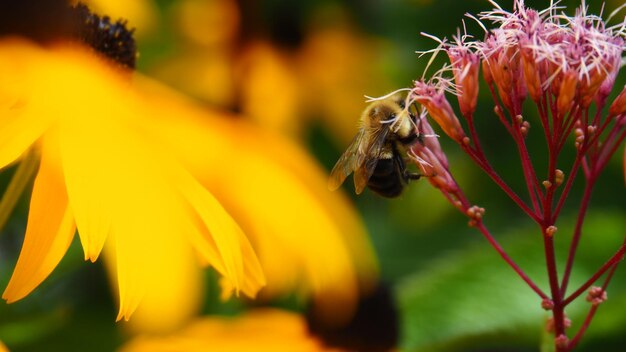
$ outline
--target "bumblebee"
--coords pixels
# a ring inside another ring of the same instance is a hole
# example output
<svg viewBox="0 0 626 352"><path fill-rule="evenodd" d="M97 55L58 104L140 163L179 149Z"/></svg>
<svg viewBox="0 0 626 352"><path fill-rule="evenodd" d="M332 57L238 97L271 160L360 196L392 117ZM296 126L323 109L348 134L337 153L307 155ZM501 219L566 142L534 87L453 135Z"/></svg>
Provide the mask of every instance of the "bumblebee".
<svg viewBox="0 0 626 352"><path fill-rule="evenodd" d="M417 131L415 115L405 108L405 103L403 99L396 96L371 103L362 113L359 131L331 171L328 185L331 190L336 190L353 171L356 194L360 194L366 186L379 195L390 198L399 196L410 181L419 179L422 175L407 171L403 156L408 148L415 143L420 141L421 137Z"/></svg>

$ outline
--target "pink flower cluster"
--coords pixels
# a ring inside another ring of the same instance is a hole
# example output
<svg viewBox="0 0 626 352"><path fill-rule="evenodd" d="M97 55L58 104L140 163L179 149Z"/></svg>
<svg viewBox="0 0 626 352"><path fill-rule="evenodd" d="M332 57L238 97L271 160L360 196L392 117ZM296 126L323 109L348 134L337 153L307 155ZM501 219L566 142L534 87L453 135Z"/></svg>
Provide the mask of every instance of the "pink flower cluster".
<svg viewBox="0 0 626 352"><path fill-rule="evenodd" d="M420 52L431 57L426 70L434 63L437 54L444 52L450 61L428 78L417 79L409 90L407 107L416 102L423 108L416 125L423 138L409 152L433 186L437 187L452 204L470 218L470 225L477 227L491 245L541 299L542 306L553 313L553 329L557 351L569 351L575 347L595 313L596 307L606 299L606 288L616 267L626 252L626 241L588 281L568 296L567 288L592 191L600 174L626 138L626 86L619 92L613 92L616 79L623 61L621 56L626 48L626 20L609 25L625 4L606 17L589 14L585 1L571 16L553 0L547 9L539 11L526 7L524 0L515 0L512 11L505 10L492 0L493 9L470 17L485 31L484 39L477 40L467 33L465 22L451 41L424 34L440 43L435 49ZM502 249L482 222L485 210L470 203L450 172L447 159L426 116L432 118L445 134L457 143L472 159L540 228L544 243L550 292L545 292L528 277ZM503 180L491 165L484 152L474 123L480 89L479 82L480 71L493 100L493 111L517 147L528 194L527 202ZM553 238L558 233L556 223L576 177L582 172L585 183L568 257L561 277L557 269ZM603 287L591 289L588 300L594 304L583 326L571 340L565 332L568 322L563 309L608 271ZM522 105L534 105L540 125L539 132L545 136L548 161L541 179L526 144L531 124L523 113ZM576 153L572 164L564 166L561 156L566 151ZM461 120L448 99L450 95L456 96ZM624 151L624 170L626 174L626 151ZM564 150L568 142L575 147Z"/></svg>
<svg viewBox="0 0 626 352"><path fill-rule="evenodd" d="M470 15L485 31L484 40L473 40L471 35L457 33L450 42L425 34L441 44L435 49L423 52L435 55L443 51L449 57L449 63L427 80L423 78L414 82L410 99L422 105L447 135L462 145L471 143L445 94L450 91L458 98L459 110L471 129L479 91L479 70L483 76L496 101L496 114L513 135L523 139L531 126L522 117L522 105L529 97L538 107L547 136L556 152L560 150L568 136L574 134L579 149L587 142L587 148L619 140L619 134L611 140L601 141L594 137L605 131L612 121L614 129L623 130L626 123L626 86L611 103L608 116L589 117L589 109L593 102L597 111L602 111L612 90L622 62L622 54L625 48L626 25L624 21L609 27L600 16L588 14L584 2L572 17L560 12L562 8L555 4L541 11L526 7L523 0L515 0L513 11L509 13L492 0L495 9L481 13L476 17ZM617 14L621 7L608 16L609 20ZM490 29L482 22L489 22L496 27ZM451 72L452 78L444 77ZM511 117L508 121L505 112Z"/></svg>

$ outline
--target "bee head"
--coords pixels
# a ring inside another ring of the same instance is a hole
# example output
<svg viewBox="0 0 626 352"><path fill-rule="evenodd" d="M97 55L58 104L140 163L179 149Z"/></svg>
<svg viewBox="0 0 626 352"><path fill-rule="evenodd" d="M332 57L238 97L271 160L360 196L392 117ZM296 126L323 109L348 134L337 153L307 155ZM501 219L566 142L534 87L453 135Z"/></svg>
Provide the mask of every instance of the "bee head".
<svg viewBox="0 0 626 352"><path fill-rule="evenodd" d="M415 120L412 118L414 117L407 109L402 109L395 114L395 120L392 127L395 134L401 139L405 138L410 137L415 134Z"/></svg>

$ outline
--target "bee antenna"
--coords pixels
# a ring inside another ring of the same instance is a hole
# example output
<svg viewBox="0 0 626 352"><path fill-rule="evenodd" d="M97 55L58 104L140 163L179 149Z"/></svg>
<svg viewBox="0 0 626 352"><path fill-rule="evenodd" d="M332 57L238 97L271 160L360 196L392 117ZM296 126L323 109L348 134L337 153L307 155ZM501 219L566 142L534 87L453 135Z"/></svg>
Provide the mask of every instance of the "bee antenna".
<svg viewBox="0 0 626 352"><path fill-rule="evenodd" d="M380 123L383 124L391 123L392 124L396 122L398 118L397 116L391 119L385 120L381 120Z"/></svg>
<svg viewBox="0 0 626 352"><path fill-rule="evenodd" d="M398 89L385 95L380 97L373 97L366 95L363 96L366 98L366 103L377 101L386 99L400 92L407 91L411 91L411 89L409 88L400 88L402 89Z"/></svg>

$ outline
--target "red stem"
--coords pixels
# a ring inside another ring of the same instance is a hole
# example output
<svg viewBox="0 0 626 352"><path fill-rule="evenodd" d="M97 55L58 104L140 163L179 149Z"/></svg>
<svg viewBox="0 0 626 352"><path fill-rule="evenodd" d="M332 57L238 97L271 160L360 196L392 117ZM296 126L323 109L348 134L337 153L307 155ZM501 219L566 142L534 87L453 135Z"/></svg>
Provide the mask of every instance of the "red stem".
<svg viewBox="0 0 626 352"><path fill-rule="evenodd" d="M544 241L544 249L546 261L547 272L549 281L553 305L552 313L554 320L555 336L565 335L564 316L564 306L562 303L562 297L559 282L554 243L553 233L549 233L547 229L554 224L552 221L552 205L556 184L554 184L556 167L556 161L557 155L554 142L549 135L547 135L548 151L548 181L552 183L546 190L545 196L543 200L543 222L541 228Z"/></svg>
<svg viewBox="0 0 626 352"><path fill-rule="evenodd" d="M612 139L614 139L616 134L611 134L605 141L600 150L597 162L592 173L596 175L600 173L601 171L606 165L612 156L617 150L626 136L626 130L623 130L620 135L614 143Z"/></svg>
<svg viewBox="0 0 626 352"><path fill-rule="evenodd" d="M585 186L583 197L582 197L576 223L569 250L569 252L562 280L560 292L562 296L565 295L569 281L570 276L578 246L582 232L582 227L591 197L592 191L595 184L595 179L588 181Z"/></svg>
<svg viewBox="0 0 626 352"><path fill-rule="evenodd" d="M582 285L573 293L563 300L563 304L567 305L579 296L595 283L595 281L605 273L609 268L622 260L626 251L626 240L620 247L617 252L606 261L599 269L595 274Z"/></svg>
<svg viewBox="0 0 626 352"><path fill-rule="evenodd" d="M539 297L543 299L550 299L528 276L508 255L490 233L483 223L480 221L476 223L476 228L478 229L491 245L517 274L532 290L536 292Z"/></svg>
<svg viewBox="0 0 626 352"><path fill-rule="evenodd" d="M569 343L568 348L569 350L573 350L577 345L589 326L599 306L599 304L592 305L582 325L579 330ZM619 262L616 262L611 268L608 274L602 287L603 292L604 290L605 292L618 266Z"/></svg>
<svg viewBox="0 0 626 352"><path fill-rule="evenodd" d="M478 155L470 148L466 145L461 144L462 149L466 152L487 175L510 197L525 213L537 223L540 224L541 220L533 210L529 208L519 196L506 184L490 165L487 160Z"/></svg>
<svg viewBox="0 0 626 352"><path fill-rule="evenodd" d="M576 121L580 119L581 112L578 105L569 113L565 123L565 129L557 143L556 147L557 153L561 151L568 137L576 124Z"/></svg>
<svg viewBox="0 0 626 352"><path fill-rule="evenodd" d="M477 153L484 158L484 152L480 143L480 142L477 131L474 124L473 115L465 116L465 117L468 122L468 126L470 131L470 133L474 147Z"/></svg>
<svg viewBox="0 0 626 352"><path fill-rule="evenodd" d="M519 266L515 263L491 234L484 224L480 219L474 219L476 222L475 227L480 231L483 236L496 251L504 260L531 289L536 292L541 299L550 299ZM449 193L442 189L440 190L449 202L465 215L468 215L464 212L470 207L470 203L457 185L457 190L454 194L454 197ZM459 208L455 201L456 200L460 201L461 206ZM450 176L456 186L456 181L451 174Z"/></svg>
<svg viewBox="0 0 626 352"><path fill-rule="evenodd" d="M595 180L605 166L609 159L614 154L621 143L626 136L626 131L622 131L622 135L617 140L610 148L606 146L612 145L609 140L614 138L615 135L613 130L601 148L599 154L598 160L597 160L587 174L587 181L581 203L575 229L570 247L566 266L561 286L561 294L564 295L566 293L567 287L573 264L582 232L582 226L584 219L590 200L592 190L595 184Z"/></svg>
<svg viewBox="0 0 626 352"><path fill-rule="evenodd" d="M541 208L539 202L538 197L541 193L535 171L525 143L525 141L518 129L518 140L517 144L522 166L529 195L531 199L535 213L541 212ZM516 122L514 127L520 128Z"/></svg>
<svg viewBox="0 0 626 352"><path fill-rule="evenodd" d="M512 137L513 135L512 125L508 122L503 114L504 110L496 93L493 84L488 84L489 89L492 96L492 98L495 104L495 111L501 122L507 130Z"/></svg>
<svg viewBox="0 0 626 352"><path fill-rule="evenodd" d="M558 217L566 199L570 191L574 181L577 175L582 161L583 154L579 149L576 156L576 157L568 175L566 183L562 191L556 206L553 212L551 222L555 223L557 218Z"/></svg>
<svg viewBox="0 0 626 352"><path fill-rule="evenodd" d="M520 157L522 167L524 174L528 192L533 206L534 213L536 214L540 212L540 205L538 199L538 194L541 194L539 183L525 143L525 138L521 135L520 125L515 117L511 115L512 125L505 123L518 149L518 153ZM502 122L507 121L502 108L497 102L495 111Z"/></svg>
<svg viewBox="0 0 626 352"><path fill-rule="evenodd" d="M562 297L560 293L555 255L554 244L553 237L546 234L545 228L543 229L544 247L548 274L552 300L554 305L552 309L555 329L555 336L559 336L565 333L564 318L564 308L565 306L562 302Z"/></svg>
<svg viewBox="0 0 626 352"><path fill-rule="evenodd" d="M567 349L569 351L573 350L578 344L584 333L586 331L590 324L599 306L600 305L592 305L589 312L586 317L580 329L577 333L572 339L569 343Z"/></svg>

